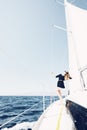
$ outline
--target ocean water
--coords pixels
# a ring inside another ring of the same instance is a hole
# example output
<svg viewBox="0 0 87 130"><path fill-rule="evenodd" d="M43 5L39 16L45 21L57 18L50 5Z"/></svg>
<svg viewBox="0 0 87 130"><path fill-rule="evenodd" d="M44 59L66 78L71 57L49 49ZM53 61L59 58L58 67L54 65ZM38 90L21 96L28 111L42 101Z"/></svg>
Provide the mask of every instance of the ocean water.
<svg viewBox="0 0 87 130"><path fill-rule="evenodd" d="M45 97L41 96L0 96L0 129L3 130L29 130L34 123L34 122L38 120L38 119L42 113L44 108L45 110L50 104L56 100L57 100L57 97L53 96L43 96Z"/></svg>

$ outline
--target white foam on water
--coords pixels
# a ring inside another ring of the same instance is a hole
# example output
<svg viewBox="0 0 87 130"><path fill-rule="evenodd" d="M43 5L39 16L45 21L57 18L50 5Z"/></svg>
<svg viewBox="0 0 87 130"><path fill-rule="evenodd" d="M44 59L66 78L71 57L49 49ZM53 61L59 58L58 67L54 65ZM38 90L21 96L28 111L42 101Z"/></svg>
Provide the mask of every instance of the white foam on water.
<svg viewBox="0 0 87 130"><path fill-rule="evenodd" d="M22 122L24 123L17 124L14 126L10 128L4 128L1 130L28 130L29 128L33 129L32 128L35 122Z"/></svg>

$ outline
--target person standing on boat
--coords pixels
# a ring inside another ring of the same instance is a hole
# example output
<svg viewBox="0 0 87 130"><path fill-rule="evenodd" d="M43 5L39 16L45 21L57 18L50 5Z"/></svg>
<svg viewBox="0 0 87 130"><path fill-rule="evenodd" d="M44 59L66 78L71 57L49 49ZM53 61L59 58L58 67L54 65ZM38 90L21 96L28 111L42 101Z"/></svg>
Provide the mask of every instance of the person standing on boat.
<svg viewBox="0 0 87 130"><path fill-rule="evenodd" d="M56 74L56 78L58 78L57 85L57 95L59 96L61 103L63 103L62 96L61 89L64 89L65 88L64 81L67 80L72 79L70 76L69 72L66 72L66 70L64 75L61 74L57 75Z"/></svg>

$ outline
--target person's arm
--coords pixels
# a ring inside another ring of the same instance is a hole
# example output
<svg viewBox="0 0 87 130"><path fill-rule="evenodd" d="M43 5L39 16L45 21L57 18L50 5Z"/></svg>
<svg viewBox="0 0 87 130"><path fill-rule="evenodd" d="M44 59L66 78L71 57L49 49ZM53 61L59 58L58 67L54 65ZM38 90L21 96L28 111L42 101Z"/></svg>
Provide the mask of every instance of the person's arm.
<svg viewBox="0 0 87 130"><path fill-rule="evenodd" d="M57 75L56 74L56 78L60 77L61 74Z"/></svg>

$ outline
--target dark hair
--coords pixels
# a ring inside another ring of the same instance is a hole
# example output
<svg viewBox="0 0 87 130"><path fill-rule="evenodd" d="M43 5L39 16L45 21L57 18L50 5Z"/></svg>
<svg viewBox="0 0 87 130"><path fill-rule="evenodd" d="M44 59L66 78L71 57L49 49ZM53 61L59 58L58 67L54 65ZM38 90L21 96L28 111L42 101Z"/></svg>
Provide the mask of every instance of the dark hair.
<svg viewBox="0 0 87 130"><path fill-rule="evenodd" d="M65 71L65 74L69 74L69 72L67 71Z"/></svg>
<svg viewBox="0 0 87 130"><path fill-rule="evenodd" d="M65 70L65 75L64 75L65 77L68 73L69 75L69 79L73 79L72 78L67 70L66 72Z"/></svg>

